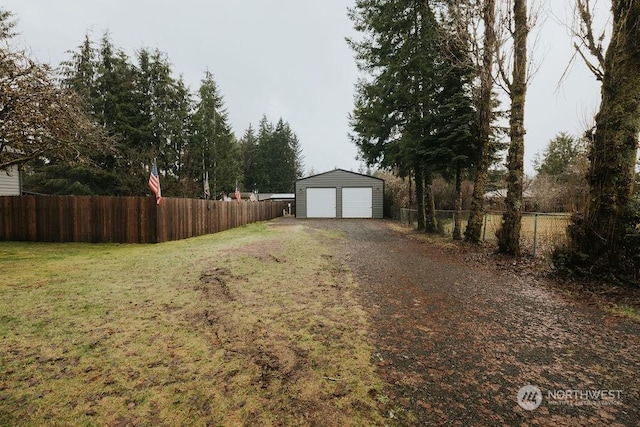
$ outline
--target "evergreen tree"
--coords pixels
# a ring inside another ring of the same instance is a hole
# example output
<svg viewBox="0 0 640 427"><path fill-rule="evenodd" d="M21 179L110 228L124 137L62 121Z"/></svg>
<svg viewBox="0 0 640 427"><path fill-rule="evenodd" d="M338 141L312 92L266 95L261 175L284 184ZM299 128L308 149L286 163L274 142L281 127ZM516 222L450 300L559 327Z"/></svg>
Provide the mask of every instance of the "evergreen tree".
<svg viewBox="0 0 640 427"><path fill-rule="evenodd" d="M138 52L136 95L139 113L133 134L134 144L150 159L157 158L159 170L163 175L163 191L165 195L184 195L188 186L183 163L186 147L190 139L190 127L191 97L182 80L176 80L172 75L172 68L166 55L157 49L153 52L143 49Z"/></svg>
<svg viewBox="0 0 640 427"><path fill-rule="evenodd" d="M534 168L538 174L544 174L553 177L558 182L565 181L570 172L571 166L575 164L583 154L584 150L581 142L575 137L564 132L560 132L556 137L551 140L541 155L539 152L537 157L534 161Z"/></svg>
<svg viewBox="0 0 640 427"><path fill-rule="evenodd" d="M258 139L251 124L250 124L239 142L242 162L242 181L244 190L255 191L259 182L259 178L257 169L258 165L257 150Z"/></svg>
<svg viewBox="0 0 640 427"><path fill-rule="evenodd" d="M104 170L118 174L121 178L122 184L122 190L121 195L142 195L148 193L146 183L148 176L149 152L144 142L137 138L140 122L139 97L137 93L136 83L137 71L123 51L113 46L108 33L105 33L101 41L98 58L96 82L95 114L97 121L117 140L118 154L103 159L101 166Z"/></svg>
<svg viewBox="0 0 640 427"><path fill-rule="evenodd" d="M362 40L349 42L355 52L359 67L370 75L358 84L356 103L351 119L351 124L355 133L352 137L368 165L378 163L384 168L394 168L403 176L414 173L418 206L418 227L430 232L437 231L437 223L431 186L434 175L444 165L442 145L446 142L444 126L438 129L438 94L442 92L443 62L443 52L440 45L441 30L434 11L436 4L419 1L359 0L350 12L355 28L365 36Z"/></svg>
<svg viewBox="0 0 640 427"><path fill-rule="evenodd" d="M290 129L288 159L290 166L290 170L295 181L302 177L304 173L304 157L298 136ZM295 183L291 189L292 193L295 189Z"/></svg>
<svg viewBox="0 0 640 427"><path fill-rule="evenodd" d="M272 123L268 121L267 117L263 115L259 122L258 127L255 168L255 175L257 184L255 189L260 192L270 192L271 185L270 172L270 168L277 166L277 160L272 159L271 145L271 141L274 131L274 127Z"/></svg>
<svg viewBox="0 0 640 427"><path fill-rule="evenodd" d="M302 155L297 135L293 132L289 124L280 118L275 127L264 115L259 122L256 151L256 170L257 189L264 193L290 193L294 191L295 181L303 175Z"/></svg>
<svg viewBox="0 0 640 427"><path fill-rule="evenodd" d="M93 42L90 39L87 33L77 52L69 51L72 59L62 62L61 67L62 86L75 91L84 100L86 111L92 115L95 113L94 104L96 97L97 52Z"/></svg>
<svg viewBox="0 0 640 427"><path fill-rule="evenodd" d="M192 193L193 181L190 180L190 173L188 167L187 152L192 140L192 113L193 103L192 96L181 77L173 83L170 108L172 115L167 120L168 137L166 141L166 149L165 147L167 173L175 180L176 189L174 194L184 197L189 197Z"/></svg>
<svg viewBox="0 0 640 427"><path fill-rule="evenodd" d="M292 131L288 122L284 122L281 117L276 125L273 137L274 147L274 152L277 153L278 166L276 170L271 172L271 182L275 192L294 192L295 181L302 176L302 158L297 135Z"/></svg>
<svg viewBox="0 0 640 427"><path fill-rule="evenodd" d="M466 170L472 166L479 156L478 129L477 115L472 98L473 69L467 65L468 61L464 59L468 54L469 47L464 39L456 37L452 34L445 34L442 43L444 47L443 56L444 60L439 67L439 77L442 87L436 98L437 109L435 117L438 146L434 148L434 157L444 177L454 176L455 186L455 218L453 232L453 239L462 240L461 222L462 218L462 181Z"/></svg>
<svg viewBox="0 0 640 427"><path fill-rule="evenodd" d="M38 159L30 163L31 168L24 178L24 187L35 193L54 194L101 195L119 194L124 190L122 184L122 175L113 170L107 170L103 168L105 158L113 158L117 150L107 153L96 150L88 150L85 155L88 161L82 164L67 161L56 156L49 156L46 161ZM96 84L97 70L97 51L87 33L77 52L69 52L71 56L70 60L63 62L59 68L60 83L63 88L74 92L80 96L84 111L91 117L95 117L95 111L97 88Z"/></svg>
<svg viewBox="0 0 640 427"><path fill-rule="evenodd" d="M228 116L221 96L211 73L207 71L201 83L193 117L193 140L189 147L191 163L190 169L193 178L202 190L206 172L208 174L211 194L217 196L223 192L227 194L235 190L240 174L239 150L235 139L228 124Z"/></svg>

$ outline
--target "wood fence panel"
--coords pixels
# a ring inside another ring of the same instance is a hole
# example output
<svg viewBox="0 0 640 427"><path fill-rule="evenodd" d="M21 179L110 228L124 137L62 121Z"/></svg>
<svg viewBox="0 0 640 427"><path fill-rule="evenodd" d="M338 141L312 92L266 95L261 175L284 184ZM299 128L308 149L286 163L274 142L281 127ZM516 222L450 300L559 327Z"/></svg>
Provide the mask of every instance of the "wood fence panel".
<svg viewBox="0 0 640 427"><path fill-rule="evenodd" d="M287 204L283 202L229 202L191 199L164 198L160 205L156 205L154 198L146 197L58 196L0 196L0 241L83 242L104 243L108 242L129 243L153 243L181 239L219 232L254 222L269 220L281 215Z"/></svg>

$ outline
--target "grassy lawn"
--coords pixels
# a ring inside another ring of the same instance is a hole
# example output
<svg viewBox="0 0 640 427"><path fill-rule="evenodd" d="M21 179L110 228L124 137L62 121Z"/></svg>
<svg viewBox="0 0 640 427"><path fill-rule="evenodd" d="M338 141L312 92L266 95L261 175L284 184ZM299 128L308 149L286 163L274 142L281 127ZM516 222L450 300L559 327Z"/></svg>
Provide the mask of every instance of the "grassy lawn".
<svg viewBox="0 0 640 427"><path fill-rule="evenodd" d="M293 424L352 425L382 424L374 397L382 390L382 382L376 377L366 336L367 320L353 293L355 285L349 272L340 267L328 243L342 235L315 231L284 221L256 224L205 237L155 245L0 243L0 425L289 425Z"/></svg>

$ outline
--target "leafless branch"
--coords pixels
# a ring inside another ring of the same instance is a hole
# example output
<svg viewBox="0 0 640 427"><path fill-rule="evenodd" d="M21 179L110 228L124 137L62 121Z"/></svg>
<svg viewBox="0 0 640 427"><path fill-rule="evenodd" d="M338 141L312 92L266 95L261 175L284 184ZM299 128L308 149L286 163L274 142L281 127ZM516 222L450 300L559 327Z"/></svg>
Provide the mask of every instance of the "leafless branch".
<svg viewBox="0 0 640 427"><path fill-rule="evenodd" d="M601 67L592 63L586 56L580 46L576 43L574 43L574 47L577 53L583 60L588 69L593 73L598 81L602 81L604 77L604 74Z"/></svg>
<svg viewBox="0 0 640 427"><path fill-rule="evenodd" d="M111 148L111 141L101 129L97 128L82 108L82 102L74 92L58 87L49 67L34 62L19 51L4 50L0 59L0 137L2 148L0 152L0 169L27 162L46 154L62 159L77 161L86 158L81 153L108 152Z"/></svg>
<svg viewBox="0 0 640 427"><path fill-rule="evenodd" d="M605 59L604 55L605 49L603 45L606 34L604 29L596 39L594 28L594 13L596 4L591 4L590 0L575 0L574 17L574 25L571 31L574 38L578 39L579 42L574 43L574 47L585 63L587 67L595 76L600 82L604 76L603 72ZM593 60L589 59L585 51L595 59Z"/></svg>

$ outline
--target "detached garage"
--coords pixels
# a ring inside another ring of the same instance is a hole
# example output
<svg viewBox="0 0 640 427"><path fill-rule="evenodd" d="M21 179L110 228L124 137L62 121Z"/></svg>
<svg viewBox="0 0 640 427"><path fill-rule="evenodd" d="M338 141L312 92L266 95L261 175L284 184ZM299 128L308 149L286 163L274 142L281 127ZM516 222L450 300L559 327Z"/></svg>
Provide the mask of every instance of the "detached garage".
<svg viewBox="0 0 640 427"><path fill-rule="evenodd" d="M384 183L382 179L338 169L331 171L303 178L296 182L296 217L301 218L383 218L383 203Z"/></svg>

